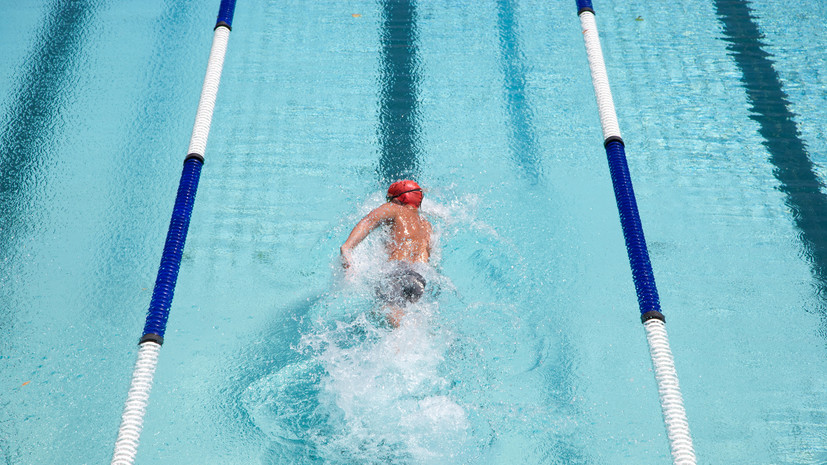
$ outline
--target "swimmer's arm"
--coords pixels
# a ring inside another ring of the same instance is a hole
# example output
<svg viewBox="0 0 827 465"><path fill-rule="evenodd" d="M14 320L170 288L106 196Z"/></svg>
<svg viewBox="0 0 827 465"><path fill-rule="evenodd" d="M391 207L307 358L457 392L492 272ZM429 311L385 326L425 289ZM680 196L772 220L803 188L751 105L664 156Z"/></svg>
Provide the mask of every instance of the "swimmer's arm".
<svg viewBox="0 0 827 465"><path fill-rule="evenodd" d="M391 204L385 204L373 210L367 215L354 227L346 241L340 248L343 264L346 268L350 265L351 257L351 251L363 240L364 240L371 231L383 223L394 220L395 215Z"/></svg>

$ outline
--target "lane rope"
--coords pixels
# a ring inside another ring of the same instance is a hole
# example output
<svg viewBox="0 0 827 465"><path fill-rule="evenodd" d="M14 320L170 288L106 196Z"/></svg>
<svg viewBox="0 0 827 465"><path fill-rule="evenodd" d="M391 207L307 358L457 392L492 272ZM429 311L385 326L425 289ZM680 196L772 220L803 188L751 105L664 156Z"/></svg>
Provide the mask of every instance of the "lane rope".
<svg viewBox="0 0 827 465"><path fill-rule="evenodd" d="M674 362L665 327L665 319L661 311L658 294L638 210L613 100L599 38L593 7L591 0L576 0L602 129L606 154L639 306L641 320L644 325L658 388L660 402L674 465L696 465L696 459Z"/></svg>
<svg viewBox="0 0 827 465"><path fill-rule="evenodd" d="M222 0L220 6L208 63L187 156L186 155L168 232L142 336L139 341L139 350L122 416L111 465L130 465L134 463L147 406L171 305L199 180L208 136L216 100L235 7L236 0Z"/></svg>

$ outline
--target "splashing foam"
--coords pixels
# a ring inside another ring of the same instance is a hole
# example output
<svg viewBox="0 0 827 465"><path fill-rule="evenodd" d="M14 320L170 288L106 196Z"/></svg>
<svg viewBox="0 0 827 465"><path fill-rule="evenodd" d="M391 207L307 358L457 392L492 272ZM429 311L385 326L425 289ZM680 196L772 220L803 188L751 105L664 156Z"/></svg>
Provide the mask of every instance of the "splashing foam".
<svg viewBox="0 0 827 465"><path fill-rule="evenodd" d="M334 435L314 438L320 454L328 460L343 456L369 463L441 463L462 448L468 428L467 412L448 395L449 382L439 371L448 342L431 333L428 324L434 303L420 305L409 313L400 327L392 331L371 323L364 313L349 324L339 324L335 329L304 335L302 345L311 351L325 372L320 383L319 407L328 412ZM362 334L361 340L354 344L352 334Z"/></svg>

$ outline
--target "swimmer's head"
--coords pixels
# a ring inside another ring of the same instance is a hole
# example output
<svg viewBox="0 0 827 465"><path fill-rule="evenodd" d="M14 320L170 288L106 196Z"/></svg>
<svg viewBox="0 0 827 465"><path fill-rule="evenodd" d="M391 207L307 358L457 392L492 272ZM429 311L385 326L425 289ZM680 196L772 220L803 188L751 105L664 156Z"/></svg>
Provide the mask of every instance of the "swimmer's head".
<svg viewBox="0 0 827 465"><path fill-rule="evenodd" d="M423 196L422 190L416 182L411 180L403 180L391 184L388 190L386 198L388 202L395 200L399 201L402 205L410 205L418 208L421 204Z"/></svg>

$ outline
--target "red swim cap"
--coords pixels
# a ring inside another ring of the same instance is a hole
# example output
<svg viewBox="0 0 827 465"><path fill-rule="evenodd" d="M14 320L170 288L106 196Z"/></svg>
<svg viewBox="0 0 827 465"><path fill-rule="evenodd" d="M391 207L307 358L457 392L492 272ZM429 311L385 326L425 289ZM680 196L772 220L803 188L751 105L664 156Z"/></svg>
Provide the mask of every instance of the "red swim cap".
<svg viewBox="0 0 827 465"><path fill-rule="evenodd" d="M411 180L403 180L391 184L387 193L387 202L397 198L402 204L418 207L421 205L423 195L422 190L416 182Z"/></svg>

